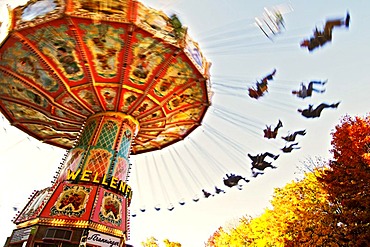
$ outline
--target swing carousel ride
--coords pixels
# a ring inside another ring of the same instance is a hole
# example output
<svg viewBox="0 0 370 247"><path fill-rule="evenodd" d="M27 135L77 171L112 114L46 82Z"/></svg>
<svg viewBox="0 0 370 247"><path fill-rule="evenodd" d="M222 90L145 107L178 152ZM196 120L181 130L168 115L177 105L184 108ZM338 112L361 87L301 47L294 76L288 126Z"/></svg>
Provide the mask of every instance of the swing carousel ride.
<svg viewBox="0 0 370 247"><path fill-rule="evenodd" d="M301 141L311 127L284 120L292 115L302 118L296 110L301 99L286 101L287 97L298 98L291 92L300 84L292 85L290 81L276 80L282 70L269 67L265 70L268 74L255 82L249 76L250 70L241 76L224 74L212 74L212 89L210 81L210 64L176 14L169 15L135 0L31 0L26 4L9 10L9 21L5 37L0 46L0 111L10 124L21 131L36 146L41 142L64 151L64 156L49 187L34 191L25 207L17 213L13 221L16 227L5 246L45 246L51 242L63 245L105 246L104 241L123 247L130 238L130 219L148 211L173 211L175 207L226 193L230 189L243 189L245 184L271 169L276 169L276 159L282 164L287 153L296 153L301 147ZM252 55L262 48L290 45L299 48L298 41L279 40L286 30L284 14L294 11L290 5L283 4L265 8L263 14L250 20L244 33L239 26L245 26L244 20L214 30L210 33L207 53L221 56L232 53ZM320 92L315 91L316 97L323 95L325 81ZM248 39L250 44L243 44Z"/></svg>
<svg viewBox="0 0 370 247"><path fill-rule="evenodd" d="M55 177L52 186L35 192L26 206L14 220L17 227L9 241L7 246L17 246L28 239L27 246L31 246L35 243L42 244L49 241L68 243L73 246L84 245L99 245L108 240L117 245L125 245L129 228L129 208L133 192L128 182L130 156L162 149L182 140L200 125L211 102L211 96L209 72L210 65L175 14L168 16L161 11L150 8L135 0L117 0L113 1L93 0L33 0L12 10L8 33L0 47L0 108L2 113L11 124L36 139L48 144L68 150Z"/></svg>

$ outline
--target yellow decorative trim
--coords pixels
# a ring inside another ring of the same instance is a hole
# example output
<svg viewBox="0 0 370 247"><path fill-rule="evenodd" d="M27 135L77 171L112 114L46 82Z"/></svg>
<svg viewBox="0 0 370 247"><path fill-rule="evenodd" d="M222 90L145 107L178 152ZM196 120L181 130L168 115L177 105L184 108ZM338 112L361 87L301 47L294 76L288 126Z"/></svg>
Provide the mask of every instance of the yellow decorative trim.
<svg viewBox="0 0 370 247"><path fill-rule="evenodd" d="M143 94L145 92L142 90L140 90L136 88L130 86L124 85L121 87L137 93Z"/></svg>
<svg viewBox="0 0 370 247"><path fill-rule="evenodd" d="M21 223L17 225L17 229L22 228L23 228L34 225L38 224L40 219L39 218L35 218L37 219L34 219Z"/></svg>
<svg viewBox="0 0 370 247"><path fill-rule="evenodd" d="M17 225L17 229L23 228L39 224L40 225L58 227L62 227L87 228L92 229L100 232L109 234L117 237L124 238L125 242L126 241L126 237L125 232L124 232L120 230L108 227L104 225L89 221L81 220L56 219L54 218L35 218L37 219L30 220Z"/></svg>

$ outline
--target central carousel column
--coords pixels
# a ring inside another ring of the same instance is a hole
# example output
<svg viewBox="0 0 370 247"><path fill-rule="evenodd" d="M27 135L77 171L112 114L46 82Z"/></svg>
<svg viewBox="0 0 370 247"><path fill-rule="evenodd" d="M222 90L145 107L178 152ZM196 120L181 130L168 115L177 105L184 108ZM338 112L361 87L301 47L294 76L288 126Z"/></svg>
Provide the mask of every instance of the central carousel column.
<svg viewBox="0 0 370 247"><path fill-rule="evenodd" d="M138 131L139 123L132 117L118 112L107 112L94 115L87 119L77 143L70 151L64 163L63 168L53 187L53 193L41 214L40 221L43 225L48 225L62 227L73 227L84 228L80 235L80 245L94 245L103 246L102 243L112 242L112 246L122 245L126 241L128 226L128 209L132 196L131 187L126 183L129 169L129 155L132 141Z"/></svg>
<svg viewBox="0 0 370 247"><path fill-rule="evenodd" d="M59 177L58 181L69 180L84 182L91 182L107 186L112 188L119 187L120 181L126 181L128 173L129 163L129 155L132 141L138 130L139 126L138 122L132 117L122 113L112 112L107 112L94 115L88 118L85 124L81 135L76 145L70 151L64 166L64 170Z"/></svg>

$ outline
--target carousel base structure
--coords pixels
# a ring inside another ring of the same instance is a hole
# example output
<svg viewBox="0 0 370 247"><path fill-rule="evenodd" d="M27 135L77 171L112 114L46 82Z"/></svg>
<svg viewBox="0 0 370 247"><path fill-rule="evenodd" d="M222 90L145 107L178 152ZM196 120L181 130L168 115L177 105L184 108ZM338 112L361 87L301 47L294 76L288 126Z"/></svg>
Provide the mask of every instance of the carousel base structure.
<svg viewBox="0 0 370 247"><path fill-rule="evenodd" d="M16 218L14 222L17 226L5 246L30 246L35 247L50 246L105 246L110 247L117 246L125 246L129 227L128 216L128 209L132 196L132 189L126 182L129 172L129 166L128 155L132 141L138 127L137 121L131 117L122 113L109 112L94 115L87 119L78 142L68 153L57 173L52 186L34 193L29 202Z"/></svg>

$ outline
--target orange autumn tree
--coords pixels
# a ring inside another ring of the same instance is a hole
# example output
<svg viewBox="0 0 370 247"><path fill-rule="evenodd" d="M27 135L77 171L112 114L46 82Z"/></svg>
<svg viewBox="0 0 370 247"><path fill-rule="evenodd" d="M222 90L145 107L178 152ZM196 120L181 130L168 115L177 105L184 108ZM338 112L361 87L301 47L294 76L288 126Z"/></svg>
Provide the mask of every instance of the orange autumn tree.
<svg viewBox="0 0 370 247"><path fill-rule="evenodd" d="M317 179L322 173L323 168L316 168L311 172L306 173L303 179L289 183L284 187L276 189L271 202L272 208L267 208L261 216L252 219L249 217L244 217L240 220L240 224L234 228L227 231L220 227L208 240L206 247L255 246L321 246L325 245L332 246L337 246L333 244L336 241L335 226L330 217L330 213L334 210L330 205L327 199L327 195L321 184Z"/></svg>
<svg viewBox="0 0 370 247"><path fill-rule="evenodd" d="M339 246L370 246L370 144L370 116L360 117L355 117L345 116L332 134L332 146L333 160L328 163L330 168L323 177L322 181L326 186L332 205L337 205L338 210L333 216L336 220L341 231L341 235L338 239Z"/></svg>

